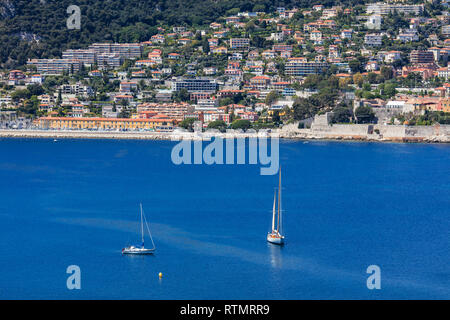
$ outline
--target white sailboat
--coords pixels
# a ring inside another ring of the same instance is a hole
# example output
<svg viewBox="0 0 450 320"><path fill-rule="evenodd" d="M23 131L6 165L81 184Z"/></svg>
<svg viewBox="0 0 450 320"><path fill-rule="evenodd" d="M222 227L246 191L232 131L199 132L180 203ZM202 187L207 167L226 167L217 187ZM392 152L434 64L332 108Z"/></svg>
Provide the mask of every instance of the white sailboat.
<svg viewBox="0 0 450 320"><path fill-rule="evenodd" d="M282 221L281 198L281 168L280 166L279 175L278 200L278 210L276 210L276 190L274 196L273 208L272 225L272 230L268 233L267 237L267 241L271 243L280 245L284 244L284 237L282 234Z"/></svg>
<svg viewBox="0 0 450 320"><path fill-rule="evenodd" d="M154 243L152 237L146 218L142 208L142 204L140 204L141 220L141 236L142 244L133 246L133 245L126 247L122 249L122 254L133 254L138 255L153 254L156 248ZM144 221L150 237L151 243L152 241L152 248L145 248L144 243Z"/></svg>

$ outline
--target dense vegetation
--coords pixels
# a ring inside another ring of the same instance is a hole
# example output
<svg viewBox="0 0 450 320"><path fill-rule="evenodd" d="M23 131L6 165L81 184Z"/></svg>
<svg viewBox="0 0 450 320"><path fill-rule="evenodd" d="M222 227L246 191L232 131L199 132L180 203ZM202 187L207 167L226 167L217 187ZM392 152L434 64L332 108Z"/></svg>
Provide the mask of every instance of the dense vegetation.
<svg viewBox="0 0 450 320"><path fill-rule="evenodd" d="M225 1L207 0L89 0L79 0L75 2L71 0L0 0L0 41L2 45L0 49L0 62L3 67L10 68L25 64L28 58L43 58L60 57L63 49L70 48L83 48L94 42L101 41L130 42L147 40L153 35L157 33L157 26L168 27L178 25L201 27L207 25L225 15L231 15L241 11L257 11L274 12L279 5L288 8L295 6L300 7L309 7L314 4L333 5L359 3L364 1L352 0L335 1L329 0L229 0ZM81 8L81 30L69 30L66 26L66 20L70 16L66 11L69 6L75 4Z"/></svg>
<svg viewBox="0 0 450 320"><path fill-rule="evenodd" d="M397 116L397 119L402 123L406 123L410 125L432 125L436 123L445 124L450 124L450 114L440 111L425 111L425 114L421 115L411 115L413 116L403 115ZM394 123L394 119L392 119L392 123Z"/></svg>

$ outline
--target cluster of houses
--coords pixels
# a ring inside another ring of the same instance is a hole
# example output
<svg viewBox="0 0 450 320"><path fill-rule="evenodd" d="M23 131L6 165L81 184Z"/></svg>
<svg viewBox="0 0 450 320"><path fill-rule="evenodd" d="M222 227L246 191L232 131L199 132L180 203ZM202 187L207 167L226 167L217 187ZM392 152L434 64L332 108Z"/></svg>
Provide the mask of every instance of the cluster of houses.
<svg viewBox="0 0 450 320"><path fill-rule="evenodd" d="M325 74L334 67L334 75L340 79L348 79L350 84L353 74L350 62L360 55L365 59L363 76L373 73L378 74L383 66L391 68L395 78L407 77L412 73L420 75L423 88L401 92L390 101L379 101L375 99L355 100L355 104L399 112L421 112L425 110L449 112L450 84L445 82L449 80L450 68L447 63L450 50L450 15L446 9L439 15L424 15L424 4L410 4L393 1L367 4L364 12L356 14L353 8L314 6L308 9L277 8L276 12L270 14L259 12L242 12L221 19L204 28L181 26L168 28L158 27L158 33L143 43L95 43L84 49L64 50L61 59L32 59L28 61L28 70L11 70L2 74L2 82L13 88L0 94L1 109L16 109L21 102L11 100L10 92L34 84L43 84L47 77L69 76L88 69L87 78L58 86L49 92L38 96L40 121L39 125L55 128L92 128L169 130L185 119L194 118L206 127L211 121L221 120L228 124L237 118L253 121L268 120L273 111L292 106L295 98L308 96L314 93L301 90L300 86L307 76ZM419 31L430 26L439 32L427 35L429 47L410 51L384 50L385 43L411 43L424 40ZM109 82L118 81L120 87L114 92L107 92L107 101L94 101L97 93L89 81L96 78L107 78ZM407 28L399 28L393 36L382 26L386 18L396 11L410 24ZM430 87L424 84L436 78L442 80L442 86ZM266 97L274 90L277 94L277 100L267 102ZM178 98L181 91L188 94L189 98L182 101ZM344 17L351 22L343 25L338 21ZM204 57L209 57L209 63L200 63ZM70 123L62 121L63 118L73 118ZM69 112L61 114L61 107ZM128 121L117 120L127 116ZM442 5L447 6L448 2L443 0ZM259 44L256 39L268 44ZM304 22L299 24L299 16ZM127 61L127 69L122 68ZM426 96L419 94L426 91Z"/></svg>

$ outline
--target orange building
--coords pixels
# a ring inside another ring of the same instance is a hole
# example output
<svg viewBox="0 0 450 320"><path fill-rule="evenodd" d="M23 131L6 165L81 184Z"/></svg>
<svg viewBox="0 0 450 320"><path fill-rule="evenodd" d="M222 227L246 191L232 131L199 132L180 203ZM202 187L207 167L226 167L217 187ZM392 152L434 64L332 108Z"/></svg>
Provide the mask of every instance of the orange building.
<svg viewBox="0 0 450 320"><path fill-rule="evenodd" d="M250 86L254 89L266 88L270 81L270 77L263 75L261 76L256 76L250 79Z"/></svg>
<svg viewBox="0 0 450 320"><path fill-rule="evenodd" d="M105 130L105 129L116 130L162 130L172 129L175 122L175 120L165 117L156 117L148 119L111 118L84 118L62 117L41 117L34 121L40 129L82 129Z"/></svg>
<svg viewBox="0 0 450 320"><path fill-rule="evenodd" d="M438 110L441 111L446 112L450 112L450 98L445 98L441 99L438 106Z"/></svg>

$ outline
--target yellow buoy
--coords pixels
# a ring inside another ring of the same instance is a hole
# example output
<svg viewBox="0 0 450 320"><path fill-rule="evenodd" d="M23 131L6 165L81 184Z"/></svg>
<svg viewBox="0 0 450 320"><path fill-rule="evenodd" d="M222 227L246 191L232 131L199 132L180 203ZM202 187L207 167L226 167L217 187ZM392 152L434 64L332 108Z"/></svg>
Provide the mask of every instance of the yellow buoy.
<svg viewBox="0 0 450 320"><path fill-rule="evenodd" d="M162 278L163 275L160 271L159 276L159 278Z"/></svg>

